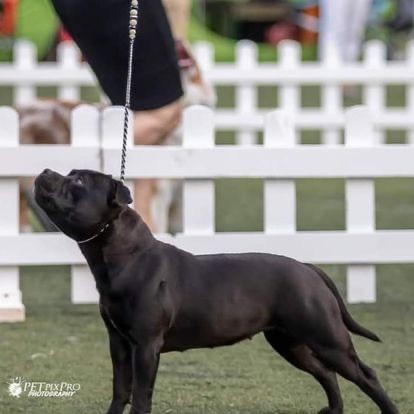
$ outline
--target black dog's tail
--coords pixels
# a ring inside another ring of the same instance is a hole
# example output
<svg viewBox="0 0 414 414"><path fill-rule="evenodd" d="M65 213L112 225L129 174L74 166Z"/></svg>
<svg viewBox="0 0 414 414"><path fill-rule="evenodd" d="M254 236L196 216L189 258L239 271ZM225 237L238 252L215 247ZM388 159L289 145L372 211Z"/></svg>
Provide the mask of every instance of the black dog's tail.
<svg viewBox="0 0 414 414"><path fill-rule="evenodd" d="M351 316L348 311L344 302L336 286L329 276L325 273L319 268L311 264L306 264L311 268L321 277L327 286L331 291L335 297L338 303L344 323L350 332L355 334L366 338L376 342L381 342L380 338L372 332L358 324Z"/></svg>

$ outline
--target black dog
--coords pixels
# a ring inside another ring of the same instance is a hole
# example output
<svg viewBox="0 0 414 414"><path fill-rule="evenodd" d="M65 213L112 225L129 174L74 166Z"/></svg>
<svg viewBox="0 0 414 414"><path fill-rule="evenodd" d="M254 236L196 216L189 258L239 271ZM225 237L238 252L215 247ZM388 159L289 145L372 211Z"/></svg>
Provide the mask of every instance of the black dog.
<svg viewBox="0 0 414 414"><path fill-rule="evenodd" d="M58 228L77 242L88 263L95 278L100 297L100 312L108 330L113 368L113 398L108 414L121 414L132 397L132 414L146 414L151 412L151 403L160 355L165 352L230 345L263 332L270 346L294 366L313 375L326 391L330 406L319 412L326 414L343 414L343 404L335 373L353 382L377 404L383 414L397 414L398 410L381 387L374 372L358 358L348 331L378 342L377 336L361 326L351 318L334 284L329 277L316 267L285 257L266 254L231 254L196 256L155 239L143 221L128 205L132 201L128 189L120 182L100 173L85 170L73 171L65 177L46 169L36 180L35 196L38 203Z"/></svg>

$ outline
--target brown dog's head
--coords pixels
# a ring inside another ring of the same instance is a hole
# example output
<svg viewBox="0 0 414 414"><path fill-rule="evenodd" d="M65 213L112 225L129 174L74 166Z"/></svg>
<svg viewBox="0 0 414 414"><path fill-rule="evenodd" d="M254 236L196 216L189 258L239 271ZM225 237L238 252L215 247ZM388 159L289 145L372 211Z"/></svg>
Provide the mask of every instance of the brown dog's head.
<svg viewBox="0 0 414 414"><path fill-rule="evenodd" d="M77 241L88 239L98 233L110 222L119 215L120 211L133 201L128 189L122 182L114 179L110 176L98 172L87 170L72 170L66 177L46 168L35 180L35 200L51 220L63 233Z"/></svg>

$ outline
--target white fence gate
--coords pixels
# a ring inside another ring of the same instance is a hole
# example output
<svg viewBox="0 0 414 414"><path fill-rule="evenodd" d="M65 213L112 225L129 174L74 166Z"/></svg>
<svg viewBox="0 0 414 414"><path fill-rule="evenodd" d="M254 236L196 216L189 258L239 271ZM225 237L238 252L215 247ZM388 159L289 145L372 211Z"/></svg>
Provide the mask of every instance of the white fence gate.
<svg viewBox="0 0 414 414"><path fill-rule="evenodd" d="M127 179L148 177L184 179L184 232L175 236L159 235L160 238L194 253L236 252L259 251L287 255L303 261L324 264L348 264L347 285L348 302L374 302L376 297L374 264L383 263L413 263L414 230L379 231L375 229L375 208L373 179L379 177L414 177L414 145L379 145L375 142L372 122L367 109L358 106L346 113L346 138L344 146L316 146L296 145L292 116L280 111L272 112L266 118L263 146L214 146L214 113L207 108L193 107L186 111L184 122L184 142L182 147L129 147ZM10 108L0 108L0 198L1 202L0 227L0 320L22 320L25 314L19 287L19 266L68 264L72 265L72 302L77 303L96 302L97 294L81 253L74 242L60 234L19 234L18 217L18 177L34 177L46 167L65 173L74 168L91 168L115 175L119 175L122 108L108 108L101 116L95 108L82 105L73 112L72 141L71 146L19 146L17 114ZM233 178L242 177L261 178L265 180L264 201L265 233L215 233L214 178ZM300 232L296 230L296 201L295 178L346 178L346 231Z"/></svg>
<svg viewBox="0 0 414 414"><path fill-rule="evenodd" d="M345 121L343 85L361 85L363 94L361 103L367 106L371 111L375 128L375 140L383 143L386 130L396 129L405 131L407 143L414 143L414 41L407 46L407 61L386 62L386 45L377 41L367 42L362 62L342 63L335 49L330 50L323 62L300 62L300 45L291 41L282 42L279 47L279 61L272 63L259 63L255 43L243 40L236 47L234 63L218 63L214 61L214 49L209 43L200 43L195 46L195 51L207 79L216 86L231 86L235 88L234 108L217 108L216 129L236 131L238 144L251 144L256 142L258 133L262 128L264 116L271 108L259 108L260 87L278 87L275 91L279 108L295 114L295 125L298 130L319 130L323 144L340 144ZM14 86L14 104L25 104L36 98L38 86L57 86L59 99L80 100L82 86L96 86L95 78L85 63L81 63L78 50L70 43L60 44L57 63L38 63L33 45L24 41L16 43L13 63L0 63L0 86ZM316 85L320 87L320 105L312 108L304 108L301 96L301 86ZM387 88L390 84L403 86L404 101L400 107L390 107L387 102Z"/></svg>

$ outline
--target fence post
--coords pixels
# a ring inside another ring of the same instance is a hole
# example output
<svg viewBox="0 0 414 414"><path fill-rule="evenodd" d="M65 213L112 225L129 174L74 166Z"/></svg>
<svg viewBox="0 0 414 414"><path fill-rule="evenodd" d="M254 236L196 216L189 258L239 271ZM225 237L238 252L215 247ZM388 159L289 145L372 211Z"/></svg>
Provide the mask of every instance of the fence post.
<svg viewBox="0 0 414 414"><path fill-rule="evenodd" d="M280 67L283 69L296 70L301 64L301 47L296 41L286 40L280 43L279 49ZM280 102L279 107L284 110L294 114L300 109L300 89L298 85L294 84L287 84L285 85L279 85L280 93Z"/></svg>
<svg viewBox="0 0 414 414"><path fill-rule="evenodd" d="M410 83L412 84L407 85L407 110L409 114L413 114L414 108L414 83ZM407 64L410 71L414 71L414 40L411 40L407 46ZM408 130L407 139L407 144L414 145L414 125Z"/></svg>
<svg viewBox="0 0 414 414"><path fill-rule="evenodd" d="M22 296L19 284L19 270L18 266L8 266L6 267L0 267L0 322L16 322L25 320L25 309L22 303ZM19 181L15 178L4 178L0 180L1 207L0 222L0 235L15 236L19 234ZM5 107L0 107L0 139L2 146L15 147L19 146L19 138L18 115L13 109Z"/></svg>
<svg viewBox="0 0 414 414"><path fill-rule="evenodd" d="M18 40L14 47L14 66L17 71L28 71L36 69L37 61L37 52L33 43L25 40ZM30 103L36 99L37 93L35 85L29 85L26 83L22 85L16 85L14 89L14 105L18 106Z"/></svg>
<svg viewBox="0 0 414 414"><path fill-rule="evenodd" d="M258 94L257 87L253 84L245 84L236 87L236 92L235 109L238 115L242 118L251 114L257 112L258 100ZM236 68L241 71L252 71L257 68L258 60L258 51L256 43L246 40L238 42L236 49ZM257 132L246 128L245 129L237 132L236 139L236 143L239 145L252 145L256 144L257 138Z"/></svg>
<svg viewBox="0 0 414 414"><path fill-rule="evenodd" d="M183 195L183 230L184 234L214 234L215 224L214 180L209 179L188 179L186 178L184 182ZM188 148L210 148L214 147L214 115L213 111L205 107L199 106L194 106L184 110L183 137L183 147Z"/></svg>
<svg viewBox="0 0 414 414"><path fill-rule="evenodd" d="M71 41L67 41L62 43L58 46L57 53L57 58L58 66L63 69L76 71L80 69L80 53L75 44ZM80 101L80 88L81 87L66 83L58 88L58 98L63 100L74 101Z"/></svg>
<svg viewBox="0 0 414 414"><path fill-rule="evenodd" d="M214 67L214 48L210 43L206 42L197 42L193 47L193 52L198 64L199 64L202 71L206 72L210 70Z"/></svg>
<svg viewBox="0 0 414 414"><path fill-rule="evenodd" d="M342 94L341 90L342 86L336 83L321 85L322 91L322 110L328 117L342 115L343 113ZM334 71L340 68L341 60L338 48L334 43L325 44L325 51L321 64L329 70ZM329 145L339 145L341 142L341 130L336 127L327 127L323 129L321 138L322 144Z"/></svg>
<svg viewBox="0 0 414 414"><path fill-rule="evenodd" d="M380 71L386 67L386 47L384 43L378 40L374 40L367 43L365 47L364 62L365 67L370 70L374 69ZM379 116L384 112L385 104L385 84L368 84L364 89L364 105L366 105L373 114L377 114ZM374 143L385 143L386 137L385 130L375 131L373 136L374 140Z"/></svg>
<svg viewBox="0 0 414 414"><path fill-rule="evenodd" d="M265 233L269 234L274 233L294 233L296 230L296 191L295 180L291 179L266 179L264 186L264 225ZM290 114L280 110L269 113L266 117L265 124L264 143L265 147L269 148L282 147L294 147L296 144L296 137L293 118Z"/></svg>
<svg viewBox="0 0 414 414"><path fill-rule="evenodd" d="M92 106L82 105L72 111L71 124L71 136L72 146L77 147L81 147L90 146L99 148L100 142L100 115L98 110ZM75 304L96 303L98 300L98 294L96 290L95 283L88 266L84 265L73 265L71 268L71 301ZM86 164L84 168L89 168Z"/></svg>
<svg viewBox="0 0 414 414"><path fill-rule="evenodd" d="M346 184L346 215L347 231L351 233L371 233L375 231L375 192L374 181L371 179L347 179ZM376 271L374 265L349 265L347 271L347 299L349 303L358 303L360 302L371 303L376 301ZM360 106L349 109L346 113L345 145L349 147L373 146L375 141L373 129L373 125L369 110L364 107Z"/></svg>
<svg viewBox="0 0 414 414"><path fill-rule="evenodd" d="M111 149L115 149L119 150L119 172L120 174L121 160L121 153L123 136L124 118L124 108L119 106L114 106L105 109L102 113L102 148L104 152L106 148ZM130 112L129 119L128 142L127 144L129 148L133 146L133 141L134 119L133 112ZM131 192L131 196L134 200L134 180L126 180L125 183ZM126 170L126 175L128 175L128 161L127 159ZM102 165L102 171L105 172L105 165ZM119 178L119 176L113 178Z"/></svg>

